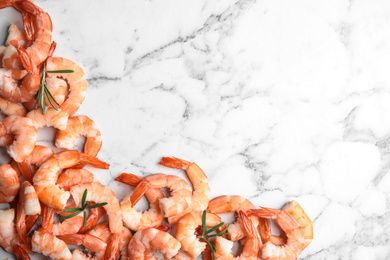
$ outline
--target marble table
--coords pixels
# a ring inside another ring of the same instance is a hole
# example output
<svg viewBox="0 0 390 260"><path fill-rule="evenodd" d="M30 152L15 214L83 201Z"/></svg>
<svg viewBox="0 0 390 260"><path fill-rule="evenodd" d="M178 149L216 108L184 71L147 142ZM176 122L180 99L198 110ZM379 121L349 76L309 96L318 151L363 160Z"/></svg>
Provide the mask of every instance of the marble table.
<svg viewBox="0 0 390 260"><path fill-rule="evenodd" d="M85 71L88 81L87 96L77 114L92 117L103 134L103 145L98 157L111 165L110 170L93 170L102 183L111 187L120 199L133 190L113 180L122 172L144 175L161 172L183 176L183 171L170 169L157 165L162 156L173 156L196 162L208 175L212 198L222 195L243 195L258 206L279 208L292 199L298 200L314 223L314 241L302 254L300 259L390 259L390 41L390 3L384 0L278 1L272 0L210 1L148 0L117 1L89 0L80 1L36 0L37 4L51 15L54 28L53 39L58 45L54 55L67 58L79 64ZM10 21L21 25L21 18L16 11L9 8L0 11L0 38L3 45ZM53 146L54 129L39 130L39 144ZM2 163L10 160L2 150ZM11 257L1 250L0 258ZM81 149L82 139L76 148Z"/></svg>

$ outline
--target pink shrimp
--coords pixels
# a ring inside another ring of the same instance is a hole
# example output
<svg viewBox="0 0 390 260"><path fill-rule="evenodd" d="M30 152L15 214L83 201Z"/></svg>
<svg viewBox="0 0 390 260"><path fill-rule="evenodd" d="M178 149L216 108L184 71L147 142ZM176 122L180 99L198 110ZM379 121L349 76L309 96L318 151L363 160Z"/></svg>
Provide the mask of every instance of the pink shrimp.
<svg viewBox="0 0 390 260"><path fill-rule="evenodd" d="M85 169L67 169L67 170L63 172L60 176L57 181L57 185L61 188L68 190L73 186L79 184L89 183L94 182L99 182L99 181L94 174L89 171Z"/></svg>
<svg viewBox="0 0 390 260"><path fill-rule="evenodd" d="M15 210L12 208L4 210L0 210L0 246L10 253L13 253L13 248L12 246L18 242L17 234L15 228L14 222L15 216Z"/></svg>
<svg viewBox="0 0 390 260"><path fill-rule="evenodd" d="M27 118L31 118L35 127L38 129L43 127L46 126L50 127L52 126L60 130L62 130L66 128L67 123L68 119L68 115L65 111L59 110L55 110L54 108L50 107L48 107L44 115L41 108L36 109L29 112L26 115Z"/></svg>
<svg viewBox="0 0 390 260"><path fill-rule="evenodd" d="M96 254L96 259L102 259L106 250L107 246L107 243L95 236L87 234L67 234L69 235L65 235L57 236L57 238L63 241L67 244L76 245L82 245ZM85 258L83 257L85 256L81 255L78 257ZM73 257L75 257L75 252L73 252ZM76 254L82 253L78 251Z"/></svg>
<svg viewBox="0 0 390 260"><path fill-rule="evenodd" d="M65 242L52 235L48 233L44 233L39 231L35 231L32 237L32 250L35 252L41 253L45 255L50 257L51 259L68 260L72 259L72 255Z"/></svg>
<svg viewBox="0 0 390 260"><path fill-rule="evenodd" d="M0 166L0 203L5 203L13 201L19 191L20 185L18 176L15 170L8 164L4 164Z"/></svg>
<svg viewBox="0 0 390 260"><path fill-rule="evenodd" d="M8 116L12 115L19 116L24 116L26 113L27 112L25 108L21 105L17 103L13 102L12 102L1 97L0 98L0 111L4 114Z"/></svg>

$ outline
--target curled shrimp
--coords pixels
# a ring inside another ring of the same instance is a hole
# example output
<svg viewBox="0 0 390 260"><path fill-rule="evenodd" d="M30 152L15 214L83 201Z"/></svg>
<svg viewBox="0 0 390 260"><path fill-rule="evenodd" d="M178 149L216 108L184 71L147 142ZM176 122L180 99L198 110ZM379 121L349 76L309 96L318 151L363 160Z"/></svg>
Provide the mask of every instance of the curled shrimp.
<svg viewBox="0 0 390 260"><path fill-rule="evenodd" d="M60 176L57 181L57 185L61 188L67 190L68 190L73 186L79 184L89 183L94 182L99 182L99 181L94 174L89 171L85 169L67 169L67 170L63 172Z"/></svg>
<svg viewBox="0 0 390 260"><path fill-rule="evenodd" d="M128 257L131 259L156 259L154 251L159 251L164 257L164 259L170 259L175 256L178 252L181 246L179 241L167 232L159 230L155 228L147 228L136 232L130 241L128 245Z"/></svg>
<svg viewBox="0 0 390 260"><path fill-rule="evenodd" d="M163 157L159 164L167 167L185 170L187 175L191 182L194 188L192 194L191 206L186 208L182 213L175 216L171 216L168 220L170 224L178 223L177 222L180 218L180 217L191 211L202 211L206 209L209 202L210 189L208 183L207 177L200 167L196 164L182 159L171 157Z"/></svg>
<svg viewBox="0 0 390 260"><path fill-rule="evenodd" d="M8 35L5 44L5 46L9 46L11 45L15 47L20 46L25 47L27 40L25 32L17 27L16 25L11 23L11 24L8 30Z"/></svg>
<svg viewBox="0 0 390 260"><path fill-rule="evenodd" d="M130 198L131 205L134 205L140 200L146 191L150 188L162 188L167 187L170 191L170 197L160 199L159 202L160 209L164 212L164 217L170 217L182 213L186 208L190 207L192 195L192 190L189 184L183 179L177 176L172 175L158 174L153 174L155 175L150 175L142 179L142 180L137 186L134 190Z"/></svg>
<svg viewBox="0 0 390 260"><path fill-rule="evenodd" d="M84 153L94 156L97 156L98 152L99 152L102 145L102 139L101 134L99 130L93 120L86 116L82 115L78 116L69 118L68 122L65 129L58 131L55 140L55 144L57 148L73 149L74 143L80 135L86 137L86 141L84 147Z"/></svg>
<svg viewBox="0 0 390 260"><path fill-rule="evenodd" d="M43 114L42 109L43 108L38 108L27 113L26 116L32 120L34 125L37 129L41 128L45 126L51 127L52 126L60 130L62 130L66 128L68 119L68 114L64 111L60 110L55 110L54 108L50 107L46 110L45 114Z"/></svg>
<svg viewBox="0 0 390 260"><path fill-rule="evenodd" d="M239 210L243 210L245 212L250 209L256 208L249 200L241 196L236 195L232 196L225 195L216 198L210 201L206 211L215 214L238 212ZM236 222L229 225L228 230L230 240L234 242L244 237L245 235L245 231L240 218L238 218ZM255 216L251 216L250 218L253 224L257 227L259 223L259 219Z"/></svg>
<svg viewBox="0 0 390 260"><path fill-rule="evenodd" d="M304 236L303 231L299 224L295 218L285 211L276 209L266 208L259 209L255 209L249 210L249 214L257 216L261 218L271 219L275 219L281 229L286 233L287 241L281 245L280 244L281 240L277 241L277 245L273 240L271 240L265 243L261 250L261 256L266 260L278 259L283 260L297 259L304 247Z"/></svg>
<svg viewBox="0 0 390 260"><path fill-rule="evenodd" d="M95 260L96 259L102 259L106 250L107 246L107 243L95 236L87 234L67 234L69 235L65 235L57 236L57 238L63 241L67 244L76 245L82 245L89 250L90 250L96 254ZM73 253L73 258L78 257L82 259L86 258L86 257L83 253L78 250L75 253L76 249Z"/></svg>
<svg viewBox="0 0 390 260"><path fill-rule="evenodd" d="M81 227L81 229L77 232L81 234L82 234L87 232L93 228L98 222L105 212L103 208L99 207L98 208L94 208L90 209L90 214L87 219L85 226ZM92 206L96 204L95 203L92 202L88 205Z"/></svg>
<svg viewBox="0 0 390 260"><path fill-rule="evenodd" d="M99 183L88 183L86 184L81 184L71 187L70 191L75 202L78 204L81 202L84 191L88 190L86 198L86 201L92 201L96 203L102 203L107 202L108 204L104 206L109 219L109 225L111 233L117 234L121 233L123 228L122 215L120 208L119 202L115 195L110 188Z"/></svg>
<svg viewBox="0 0 390 260"><path fill-rule="evenodd" d="M0 98L0 111L4 114L8 116L12 115L19 116L24 116L26 113L27 112L25 108L21 105L17 103L13 102L12 102L1 97Z"/></svg>
<svg viewBox="0 0 390 260"><path fill-rule="evenodd" d="M36 190L39 198L41 202L52 207L57 210L61 210L65 208L66 203L70 196L70 193L60 188L56 184L60 170L64 168L68 168L73 166L79 163L84 163L96 168L107 169L110 165L94 157L81 153L77 151L65 151L56 154L51 157L46 162L42 164L35 174L33 178L33 183Z"/></svg>
<svg viewBox="0 0 390 260"><path fill-rule="evenodd" d="M49 15L31 1L23 1L3 0L3 1L0 7L3 8L10 6L12 6L25 15L23 16L25 28L26 38L31 39L31 44L30 42L25 46L28 46L26 50L33 60L34 64L39 65L47 58L51 45L52 23ZM3 53L2 66L9 69L23 69L21 65L20 56L17 54L13 45L8 45Z"/></svg>
<svg viewBox="0 0 390 260"><path fill-rule="evenodd" d="M126 226L132 230L136 231L147 228L159 226L163 221L164 218L159 206L159 200L165 197L163 193L162 193L160 189L149 189L144 193L150 204L148 211L137 211L133 206L128 196L124 198L121 203L121 208L123 216L123 221ZM142 179L141 177L131 174L122 173L120 176L115 179L116 180L133 186L137 186Z"/></svg>
<svg viewBox="0 0 390 260"><path fill-rule="evenodd" d="M305 249L311 242L313 238L313 225L309 217L297 201L293 200L286 204L282 209L289 213L290 214L295 218L301 227L303 231L304 235L304 245L303 249Z"/></svg>
<svg viewBox="0 0 390 260"><path fill-rule="evenodd" d="M84 219L82 215L77 215L73 217L68 219L63 220L62 222L54 223L53 226L52 230L52 234L56 236L70 234L74 234L78 233L78 232L83 225ZM62 212L58 212L61 217L65 217L71 215L72 213L73 212L68 212L60 211ZM76 207L75 203L73 203L69 205L64 209L70 208L74 208Z"/></svg>
<svg viewBox="0 0 390 260"><path fill-rule="evenodd" d="M0 210L0 246L10 253L13 253L13 248L12 246L18 242L18 239L14 224L15 214L15 210L12 208L4 210Z"/></svg>
<svg viewBox="0 0 390 260"><path fill-rule="evenodd" d="M20 187L19 179L17 174L15 170L8 164L4 164L0 166L0 203L5 203L13 201L17 194L18 194Z"/></svg>
<svg viewBox="0 0 390 260"><path fill-rule="evenodd" d="M241 209L238 213L240 217L242 223L244 227L246 238L247 238L242 252L238 257L234 257L232 253L233 242L226 239L220 236L217 236L215 242L216 254L216 259L227 260L231 259L254 260L258 259L258 255L260 250L260 240L258 237L257 232L255 227L251 221L245 214Z"/></svg>
<svg viewBox="0 0 390 260"><path fill-rule="evenodd" d="M187 254L193 258L197 257L205 250L206 246L206 242L202 242L198 240L196 235L195 235L197 227L202 224L202 212L191 212L181 217L177 224L176 231L176 236L177 240L181 243L183 249ZM216 226L222 222L219 216L215 215L211 213L206 213L206 226L210 227L211 226ZM221 227L222 229L225 227Z"/></svg>
<svg viewBox="0 0 390 260"><path fill-rule="evenodd" d="M40 214L41 212L41 208L38 197L34 188L28 181L26 181L22 183L20 190L20 197L23 198L23 202L24 214L27 215L33 215Z"/></svg>
<svg viewBox="0 0 390 260"><path fill-rule="evenodd" d="M14 140L12 144L7 147L7 151L10 156L17 162L21 162L25 160L28 155L32 152L35 146L37 139L38 134L36 129L31 119L24 117L13 116L9 116L4 118L0 127L0 136L7 134L12 134Z"/></svg>
<svg viewBox="0 0 390 260"><path fill-rule="evenodd" d="M69 73L51 73L47 75L47 78L60 78L64 79L67 83L69 87L69 94L67 98L64 102L60 107L60 109L67 112L71 116L76 112L84 100L86 95L87 87L87 82L85 76L85 74L80 66L73 62L67 59L58 57L49 57L46 62L46 67L48 71L63 70L72 70L75 72Z"/></svg>
<svg viewBox="0 0 390 260"><path fill-rule="evenodd" d="M51 259L68 260L72 259L72 255L65 242L50 234L39 231L35 231L32 237L32 241L31 242L32 246L32 250L35 252L41 253L45 255L50 257Z"/></svg>
<svg viewBox="0 0 390 260"><path fill-rule="evenodd" d="M18 103L23 102L30 101L39 90L40 82L40 77L39 70L33 62L31 58L23 47L18 47L17 50L25 68L28 72L26 76L24 76L20 85L17 81L19 77L15 78L15 75L12 70L4 69L0 69L0 95L9 101Z"/></svg>

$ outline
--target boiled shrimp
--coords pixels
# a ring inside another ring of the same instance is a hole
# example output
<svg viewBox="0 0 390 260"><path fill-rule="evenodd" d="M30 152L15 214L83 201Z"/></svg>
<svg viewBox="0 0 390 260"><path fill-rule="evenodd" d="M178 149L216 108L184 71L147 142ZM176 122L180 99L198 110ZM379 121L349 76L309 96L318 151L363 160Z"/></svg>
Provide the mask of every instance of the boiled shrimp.
<svg viewBox="0 0 390 260"><path fill-rule="evenodd" d="M38 108L27 113L26 117L31 119L32 120L34 125L37 129L41 128L45 126L52 127L54 127L60 130L62 130L66 128L68 120L68 114L64 111L60 110L55 110L54 108L50 107L49 107L44 114L42 112L42 108Z"/></svg>
<svg viewBox="0 0 390 260"><path fill-rule="evenodd" d="M141 230L137 231L132 238L128 246L128 257L131 259L156 259L154 251L159 251L164 257L164 259L170 259L175 256L178 252L181 246L178 240L168 233L154 228L148 228Z"/></svg>
<svg viewBox="0 0 390 260"><path fill-rule="evenodd" d="M57 185L61 188L67 190L68 190L73 186L79 184L89 183L94 182L99 182L99 181L95 175L89 171L85 169L67 169L67 170L63 172L60 176L57 181Z"/></svg>
<svg viewBox="0 0 390 260"><path fill-rule="evenodd" d="M136 231L147 228L159 226L163 221L164 217L160 209L159 204L160 199L164 198L164 194L162 193L160 189L149 189L144 193L150 204L148 211L137 211L133 206L128 196L124 198L121 203L121 208L123 215L123 221L126 226L132 230ZM141 177L131 174L122 173L120 176L115 179L116 180L133 186L137 186L142 179Z"/></svg>
<svg viewBox="0 0 390 260"><path fill-rule="evenodd" d="M99 152L102 145L102 139L101 134L99 130L93 120L86 116L78 116L69 118L66 128L61 130L63 131L58 131L55 140L55 144L57 148L73 149L74 143L79 136L86 136L86 141L84 147L84 153L94 156L97 156L98 152Z"/></svg>
<svg viewBox="0 0 390 260"><path fill-rule="evenodd" d="M7 39L5 43L5 46L9 46L11 45L15 47L20 46L25 47L25 44L26 46L28 40L27 40L25 32L17 27L15 24L11 24L8 30L8 34Z"/></svg>
<svg viewBox="0 0 390 260"><path fill-rule="evenodd" d="M15 210L12 208L4 210L0 210L0 246L10 253L13 253L13 248L12 246L18 242L17 234L15 228L14 222L15 216Z"/></svg>
<svg viewBox="0 0 390 260"><path fill-rule="evenodd" d="M10 156L17 162L21 162L25 160L28 155L32 152L35 146L38 136L37 131L31 119L24 117L13 116L9 116L4 119L0 125L0 136L7 134L12 134L14 139L13 143L7 147L7 151Z"/></svg>
<svg viewBox="0 0 390 260"><path fill-rule="evenodd" d="M100 219L104 214L105 212L103 208L101 207L97 207L99 208L94 208L90 209L90 214L87 219L86 225L81 228L78 232L78 233L82 234L87 232L93 228L98 223ZM92 202L91 201L89 205L92 206L96 204Z"/></svg>
<svg viewBox="0 0 390 260"><path fill-rule="evenodd" d="M0 166L0 203L5 203L13 201L17 194L18 194L20 187L19 179L17 174L15 170L8 164L4 164Z"/></svg>
<svg viewBox="0 0 390 260"><path fill-rule="evenodd" d="M80 229L83 225L84 219L82 213L71 218L63 220L63 221L57 223L53 223L52 234L56 236L70 234L77 234ZM65 217L70 215L74 213L75 212L68 212L60 211L62 212L58 212L61 217ZM67 205L65 209L70 208L76 208L77 205L74 203L69 204L71 205Z"/></svg>
<svg viewBox="0 0 390 260"><path fill-rule="evenodd" d="M250 215L255 215L261 218L271 219L275 219L281 229L286 233L287 241L281 245L279 243L275 245L272 240L265 243L261 250L261 257L266 260L278 259L282 260L293 259L297 259L304 247L304 236L303 231L299 224L295 218L285 211L276 209L266 208L259 209L253 209L248 211Z"/></svg>
<svg viewBox="0 0 390 260"><path fill-rule="evenodd" d="M24 116L26 113L27 112L25 108L21 105L17 103L13 102L12 102L1 97L0 98L0 111L4 114L8 116L12 115L19 116Z"/></svg>
<svg viewBox="0 0 390 260"><path fill-rule="evenodd" d="M23 202L24 214L27 215L33 215L40 214L41 212L41 208L38 197L34 188L28 181L26 181L22 183L20 190L20 197L23 198Z"/></svg>
<svg viewBox="0 0 390 260"><path fill-rule="evenodd" d="M30 21L24 20L25 28L26 33L34 31L33 35L27 35L33 42L28 46L26 50L33 60L34 64L39 65L47 58L51 45L52 23L49 15L31 1L22 1L2 0L1 8L12 6L22 13L26 13L31 19ZM2 66L9 69L22 69L20 57L15 51L15 47L13 45L9 45L3 53Z"/></svg>
<svg viewBox="0 0 390 260"><path fill-rule="evenodd" d="M36 190L39 198L41 202L54 208L58 210L64 209L66 203L70 196L70 193L60 188L56 184L60 170L64 168L68 168L73 166L79 163L84 163L96 168L107 169L110 165L94 157L81 153L77 151L65 151L56 154L49 158L46 162L42 164L35 174L33 179L33 183Z"/></svg>
<svg viewBox="0 0 390 260"><path fill-rule="evenodd" d="M81 184L71 187L70 191L75 202L78 204L81 202L82 196L85 190L88 190L87 194L86 201L92 201L96 203L100 203L107 202L108 204L104 206L109 219L109 225L111 233L117 234L121 233L123 228L122 215L120 208L119 202L115 195L110 188L99 183L90 183L86 184Z"/></svg>
<svg viewBox="0 0 390 260"><path fill-rule="evenodd" d="M260 249L261 244L257 234L256 228L241 209L238 213L243 224L245 232L246 238L245 244L242 252L238 257L234 257L232 253L233 242L226 239L220 236L217 236L215 242L216 254L216 259L226 260L233 259L254 260L258 259L258 256Z"/></svg>
<svg viewBox="0 0 390 260"><path fill-rule="evenodd" d="M25 260L29 260L31 259L26 251L20 246L16 244L16 245L13 246L13 252L15 255L17 259Z"/></svg>
<svg viewBox="0 0 390 260"><path fill-rule="evenodd" d="M40 77L39 70L33 62L31 58L23 47L18 47L17 50L25 68L28 73L23 78L21 84L17 82L18 78L15 79L12 70L4 69L0 69L0 95L9 101L14 102L25 102L29 101L34 98L34 95L38 92L40 84Z"/></svg>
<svg viewBox="0 0 390 260"><path fill-rule="evenodd" d="M194 188L192 194L191 206L187 208L184 212L175 216L171 216L168 220L170 224L175 224L180 218L182 216L189 212L194 211L202 211L206 209L208 205L209 201L210 190L207 177L200 167L196 164L182 159L171 157L163 157L159 164L167 167L185 170L187 175L191 182Z"/></svg>
<svg viewBox="0 0 390 260"><path fill-rule="evenodd" d="M46 66L47 70L51 71L58 70L72 70L75 72L69 73L51 73L47 75L47 79L52 78L60 78L65 79L68 84L69 88L69 94L67 98L64 102L60 107L60 109L67 112L71 116L77 111L84 100L86 95L87 87L87 82L83 71L80 66L73 62L64 58L54 57L49 57L46 62Z"/></svg>
<svg viewBox="0 0 390 260"><path fill-rule="evenodd" d="M87 234L67 234L69 235L65 235L57 236L57 238L63 241L67 244L76 245L82 245L89 250L90 250L96 254L96 257L93 259L102 259L106 250L107 246L107 243L95 236ZM76 252L76 255L77 254L81 253L79 257L86 258L84 257L86 256L80 252ZM75 257L75 252L73 252L73 257Z"/></svg>
<svg viewBox="0 0 390 260"><path fill-rule="evenodd" d="M230 196L225 195L216 198L210 201L206 211L215 214L238 212L239 210L243 210L245 212L250 209L256 208L249 200L241 196L236 195ZM230 240L234 242L244 237L245 235L245 231L240 218L238 218L236 222L229 225L228 230ZM256 228L259 223L258 217L254 216L249 217Z"/></svg>
<svg viewBox="0 0 390 260"><path fill-rule="evenodd" d="M39 231L35 231L32 237L32 241L31 242L32 246L32 250L35 252L41 253L45 255L50 257L51 259L68 260L72 259L72 255L65 242L52 235L48 233L44 233Z"/></svg>
<svg viewBox="0 0 390 260"><path fill-rule="evenodd" d="M282 209L284 210L293 216L297 221L301 227L303 231L304 235L304 245L303 249L307 247L311 242L313 238L313 225L309 217L297 201L293 200L286 204Z"/></svg>
<svg viewBox="0 0 390 260"><path fill-rule="evenodd" d="M195 235L197 226L202 225L202 212L191 212L181 217L177 224L176 231L176 238L181 244L184 251L193 258L195 258L201 254L201 252L205 250L206 246L206 242L199 241ZM219 216L215 215L211 213L206 213L206 226L211 227L218 225L222 222ZM225 227L221 227L222 230Z"/></svg>

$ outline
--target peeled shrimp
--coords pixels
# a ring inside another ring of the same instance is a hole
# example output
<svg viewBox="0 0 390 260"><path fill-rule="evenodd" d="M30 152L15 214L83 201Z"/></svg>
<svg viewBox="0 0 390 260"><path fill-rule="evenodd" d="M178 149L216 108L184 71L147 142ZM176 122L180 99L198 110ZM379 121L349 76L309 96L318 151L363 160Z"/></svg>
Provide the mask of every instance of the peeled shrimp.
<svg viewBox="0 0 390 260"><path fill-rule="evenodd" d="M123 216L123 221L126 226L132 230L136 231L147 228L159 226L163 221L164 218L159 206L159 200L165 197L163 193L162 193L160 189L149 189L144 193L150 203L149 210L141 212L136 210L128 197L124 198L121 203L121 208ZM122 173L120 176L115 179L116 180L133 186L137 186L142 179L141 177L131 174Z"/></svg>
<svg viewBox="0 0 390 260"><path fill-rule="evenodd" d="M51 45L52 23L49 15L31 1L21 1L3 0L0 6L2 8L12 6L22 13L27 13L29 18L32 20L28 22L27 19L24 19L25 29L26 33L33 31L33 35L27 34L27 37L34 41L28 46L26 50L33 60L34 64L39 65L47 58ZM2 66L9 69L23 69L21 65L20 56L17 54L13 45L8 45L3 53Z"/></svg>
<svg viewBox="0 0 390 260"><path fill-rule="evenodd" d="M311 242L313 238L313 226L311 221L309 217L297 201L293 200L286 204L282 209L284 210L293 216L297 221L301 227L303 231L304 235L304 245L303 249L305 249Z"/></svg>
<svg viewBox="0 0 390 260"><path fill-rule="evenodd" d="M94 208L90 209L90 215L89 215L85 226L81 227L81 229L77 232L81 234L82 234L87 232L96 225L105 212L103 208L101 207L97 207L99 208ZM90 202L89 206L92 206L96 203Z"/></svg>
<svg viewBox="0 0 390 260"><path fill-rule="evenodd" d="M12 254L13 250L12 246L18 242L17 234L15 228L14 222L15 216L15 211L12 207L11 209L1 210L0 211L0 246L6 250L8 252Z"/></svg>
<svg viewBox="0 0 390 260"><path fill-rule="evenodd" d="M242 209L245 212L250 209L256 208L249 200L243 197L237 195L231 196L224 195L216 198L210 201L208 206L207 211L214 214L218 214L230 212L237 212ZM229 225L228 230L230 240L234 242L244 237L245 235L245 231L240 218L238 218L236 222ZM256 228L259 223L258 217L254 216L249 217Z"/></svg>
<svg viewBox="0 0 390 260"><path fill-rule="evenodd" d="M48 71L61 70L74 70L74 73L49 73L46 78L60 78L65 79L68 84L69 88L69 94L67 98L64 102L60 107L60 109L67 112L71 116L76 112L84 100L86 95L87 87L87 82L83 71L80 66L73 62L67 59L58 57L49 57L46 62L46 67Z"/></svg>
<svg viewBox="0 0 390 260"><path fill-rule="evenodd" d="M140 200L146 191L150 188L162 188L166 187L170 189L170 197L166 198L159 199L159 205L164 214L164 217L170 217L182 213L186 208L190 207L191 203L192 195L192 190L189 184L183 179L177 176L172 175L158 174L153 174L155 175L150 175L142 179L142 180L137 186L134 190L130 198L131 204L134 205Z"/></svg>
<svg viewBox="0 0 390 260"><path fill-rule="evenodd" d="M89 171L85 169L67 169L67 170L63 172L60 176L57 181L57 185L61 188L68 190L73 186L79 184L89 183L94 182L99 182L99 181L94 174Z"/></svg>
<svg viewBox="0 0 390 260"><path fill-rule="evenodd" d="M64 235L58 236L56 237L63 241L67 244L76 245L82 245L96 254L94 259L102 259L106 250L107 246L107 243L95 236L87 234L67 234L69 235ZM82 254L80 255L76 255L82 259L86 258L86 256L79 251L77 250L76 254ZM75 254L75 252L73 252L73 258L74 260Z"/></svg>
<svg viewBox="0 0 390 260"><path fill-rule="evenodd" d="M21 105L17 103L12 102L1 97L0 98L0 111L4 114L8 116L12 115L19 116L24 116L26 113L27 112L25 108Z"/></svg>
<svg viewBox="0 0 390 260"><path fill-rule="evenodd" d="M35 252L41 253L45 255L50 257L51 259L68 260L72 259L72 255L65 242L52 235L48 233L44 233L39 231L35 231L32 237L32 250Z"/></svg>
<svg viewBox="0 0 390 260"><path fill-rule="evenodd" d="M163 231L153 228L149 228L140 230L135 233L128 246L128 257L131 259L157 259L154 254L154 250L160 252L164 257L164 259L170 259L175 256L178 252L181 246L179 241L167 232Z"/></svg>
<svg viewBox="0 0 390 260"><path fill-rule="evenodd" d="M26 35L23 30L19 29L15 24L11 24L8 30L8 34L7 39L5 45L7 46L11 45L15 47L20 46L25 47L27 40Z"/></svg>
<svg viewBox="0 0 390 260"><path fill-rule="evenodd" d="M0 136L7 134L13 134L14 140L12 144L7 147L7 151L10 156L17 162L21 162L25 160L28 155L32 152L35 146L37 139L38 134L36 128L35 128L31 119L24 117L13 116L9 116L4 118L0 127Z"/></svg>
<svg viewBox="0 0 390 260"><path fill-rule="evenodd" d="M4 164L0 166L0 203L5 203L13 201L19 191L20 185L18 176L15 170L8 164Z"/></svg>
<svg viewBox="0 0 390 260"><path fill-rule="evenodd" d="M110 165L94 157L81 153L77 151L65 151L56 154L49 158L46 162L42 164L35 174L33 180L34 186L37 192L39 198L41 202L54 208L55 209L60 210L64 209L66 203L70 196L70 193L60 188L56 184L58 177L59 171L64 168L68 168L73 166L79 163L84 163L96 168L107 169Z"/></svg>
<svg viewBox="0 0 390 260"><path fill-rule="evenodd" d="M34 188L28 181L26 181L22 183L20 190L20 195L23 199L24 207L24 214L27 215L33 215L40 214L41 212L41 207L39 202L38 197Z"/></svg>
<svg viewBox="0 0 390 260"><path fill-rule="evenodd" d="M281 245L279 240L276 246L272 240L265 243L261 250L261 255L263 259L268 260L278 259L279 260L284 260L297 259L304 247L304 236L303 231L296 219L284 210L280 210L268 208L263 208L259 209L254 209L249 211L249 214L257 216L261 218L271 219L275 219L281 229L286 233L287 241Z"/></svg>
<svg viewBox="0 0 390 260"><path fill-rule="evenodd" d="M256 229L249 218L245 214L241 209L238 213L243 224L245 232L246 238L245 244L242 252L238 257L234 257L232 253L233 242L226 239L220 236L217 236L215 242L216 254L216 259L227 260L232 259L253 260L257 260L260 249L260 241L258 237Z"/></svg>
<svg viewBox="0 0 390 260"><path fill-rule="evenodd" d="M14 102L24 102L29 101L34 98L34 95L38 92L40 84L40 77L39 70L34 63L31 58L23 47L18 47L17 50L18 56L20 56L24 66L28 73L23 77L20 87L17 81L20 78L15 78L12 70L4 69L0 69L0 95L9 101Z"/></svg>
<svg viewBox="0 0 390 260"><path fill-rule="evenodd" d="M109 203L103 207L106 211L109 219L109 225L111 233L117 234L121 233L123 228L122 215L120 208L119 202L115 195L111 189L99 183L89 183L87 184L81 184L71 187L70 191L75 202L78 204L81 202L83 193L86 189L88 190L87 194L86 201L92 201L96 203L101 203L106 202Z"/></svg>
<svg viewBox="0 0 390 260"><path fill-rule="evenodd" d="M77 137L81 135L86 137L86 141L84 147L84 153L94 156L98 154L102 145L102 139L101 134L99 130L93 120L86 116L81 116L73 117L69 118L66 128L61 131L58 131L56 136L55 145L59 148L72 149Z"/></svg>
<svg viewBox="0 0 390 260"><path fill-rule="evenodd" d="M176 231L176 238L181 244L184 251L193 258L195 258L201 254L201 252L205 250L206 246L206 242L202 242L197 239L196 232L196 228L200 225L202 225L202 212L191 212L181 217L177 224ZM211 213L206 213L206 226L210 227L216 226L222 222L219 216L215 215Z"/></svg>
<svg viewBox="0 0 390 260"><path fill-rule="evenodd" d="M53 226L52 230L52 234L56 236L70 234L74 234L78 233L78 232L83 225L84 220L83 215L82 213L71 218L63 220L62 222L54 223ZM63 217L73 214L75 212L65 212L61 211L63 212L59 212L60 216ZM73 203L64 208L76 208L77 204Z"/></svg>
<svg viewBox="0 0 390 260"><path fill-rule="evenodd" d="M210 189L208 183L207 177L200 167L196 164L182 159L171 157L163 157L159 164L167 167L185 170L187 175L190 180L192 184L194 189L192 195L191 206L187 208L182 213L175 216L171 216L168 220L170 224L175 224L180 218L182 216L189 212L194 211L202 211L206 209L209 202Z"/></svg>
<svg viewBox="0 0 390 260"><path fill-rule="evenodd" d="M32 120L34 125L37 129L46 126L50 127L52 126L60 130L62 130L66 128L67 123L68 119L68 114L64 111L60 110L55 110L54 108L50 107L46 110L45 114L42 113L42 108L38 108L27 113L26 116Z"/></svg>

